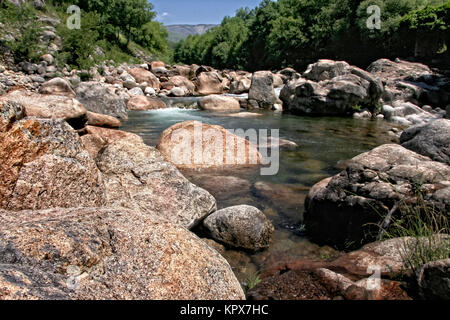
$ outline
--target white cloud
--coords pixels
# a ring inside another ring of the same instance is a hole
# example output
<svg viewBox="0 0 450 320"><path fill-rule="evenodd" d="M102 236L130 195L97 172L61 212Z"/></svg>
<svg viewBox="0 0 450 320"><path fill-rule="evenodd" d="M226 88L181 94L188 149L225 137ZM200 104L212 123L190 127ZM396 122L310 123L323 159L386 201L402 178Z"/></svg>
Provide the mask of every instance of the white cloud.
<svg viewBox="0 0 450 320"><path fill-rule="evenodd" d="M167 12L163 12L159 14L158 14L156 18L156 20L162 21L167 17L171 16L172 15Z"/></svg>

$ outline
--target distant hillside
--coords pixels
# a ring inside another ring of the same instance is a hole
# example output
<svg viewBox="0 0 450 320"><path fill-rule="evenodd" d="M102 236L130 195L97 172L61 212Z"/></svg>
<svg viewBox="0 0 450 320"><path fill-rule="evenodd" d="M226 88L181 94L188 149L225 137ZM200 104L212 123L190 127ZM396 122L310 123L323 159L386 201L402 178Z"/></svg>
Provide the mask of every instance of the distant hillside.
<svg viewBox="0 0 450 320"><path fill-rule="evenodd" d="M190 35L201 34L203 34L210 29L217 26L218 25L210 24L200 24L198 25L170 25L166 26L167 31L168 29L169 35L168 39L170 43L171 42L175 43L186 38Z"/></svg>

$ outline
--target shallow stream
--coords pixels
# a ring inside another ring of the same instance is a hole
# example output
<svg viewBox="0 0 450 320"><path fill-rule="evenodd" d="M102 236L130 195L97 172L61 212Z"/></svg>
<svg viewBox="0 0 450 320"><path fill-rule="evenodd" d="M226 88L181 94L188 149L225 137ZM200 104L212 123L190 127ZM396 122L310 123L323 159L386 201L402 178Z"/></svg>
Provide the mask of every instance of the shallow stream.
<svg viewBox="0 0 450 320"><path fill-rule="evenodd" d="M382 120L366 120L347 118L305 117L269 111L252 111L260 116L242 117L234 117L227 113L213 112L189 109L169 108L164 110L129 112L129 119L123 123L121 129L139 134L148 145L156 146L162 131L176 123L189 120L196 120L206 123L219 125L227 129L280 129L280 138L296 142L297 148L280 150L280 166L278 174L271 176L260 176L260 169L183 171L186 177L196 184L211 192L216 197L219 208L242 204L253 205L262 210L273 223L275 227L274 241L269 249L256 253L228 250L224 254L241 282L245 282L248 277L285 261L297 261L303 259L331 259L341 254L330 247L321 247L309 241L305 235L302 219L304 208L304 200L310 187L322 179L340 172L346 160L380 145L392 142L392 138L387 133L392 126ZM191 106L195 104L196 98L170 99L169 104Z"/></svg>

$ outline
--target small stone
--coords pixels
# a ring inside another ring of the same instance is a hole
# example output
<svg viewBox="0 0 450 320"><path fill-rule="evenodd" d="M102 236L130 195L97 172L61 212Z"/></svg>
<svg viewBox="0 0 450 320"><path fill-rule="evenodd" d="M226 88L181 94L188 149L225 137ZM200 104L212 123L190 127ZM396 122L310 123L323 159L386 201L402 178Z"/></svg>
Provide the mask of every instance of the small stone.
<svg viewBox="0 0 450 320"><path fill-rule="evenodd" d="M223 209L215 212L206 218L203 224L214 239L237 248L242 248L256 251L262 249L267 248L270 244L272 240L274 229L272 224L260 210L254 207L246 205L241 205Z"/></svg>

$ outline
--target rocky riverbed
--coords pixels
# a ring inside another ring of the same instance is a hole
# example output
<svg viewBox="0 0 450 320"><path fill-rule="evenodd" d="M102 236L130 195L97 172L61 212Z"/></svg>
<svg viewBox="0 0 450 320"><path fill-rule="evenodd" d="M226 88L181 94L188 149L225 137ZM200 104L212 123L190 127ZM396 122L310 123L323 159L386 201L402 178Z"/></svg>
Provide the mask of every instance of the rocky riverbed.
<svg viewBox="0 0 450 320"><path fill-rule="evenodd" d="M0 172L0 299L267 299L386 299L445 298L449 291L436 284L437 279L448 278L449 260L432 262L411 278L417 278L417 289L411 293L398 278L409 271L397 248L410 239L393 239L377 243L377 225L401 200L409 198L419 175L425 202L445 211L450 208L450 124L449 115L450 79L424 65L400 60L377 60L366 71L341 61L321 60L311 65L303 73L292 70L247 72L215 69L207 66L169 66L157 60L136 65L105 63L91 70L58 69L50 52L41 58L41 64L3 62L0 66ZM221 161L199 161L192 165L180 164L174 156L176 130L193 133L199 124L204 148L231 154L232 165L225 167ZM227 129L280 129L280 137L255 144L236 135L232 139L243 142L245 152L241 154L209 137L211 131L224 138L230 135ZM261 177L259 173L264 157L260 152L266 146L280 147L280 173L271 177ZM375 288L368 284L374 266L381 266L381 284ZM80 76L87 73L91 79L82 80Z"/></svg>

